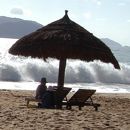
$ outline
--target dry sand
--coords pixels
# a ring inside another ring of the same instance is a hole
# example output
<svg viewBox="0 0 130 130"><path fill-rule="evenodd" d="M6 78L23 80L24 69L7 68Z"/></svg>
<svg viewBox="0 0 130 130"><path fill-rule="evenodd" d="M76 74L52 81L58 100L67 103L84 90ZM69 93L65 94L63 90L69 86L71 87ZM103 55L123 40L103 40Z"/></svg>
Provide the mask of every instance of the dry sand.
<svg viewBox="0 0 130 130"><path fill-rule="evenodd" d="M63 107L63 110L45 109L31 108L27 108L26 106L25 97L34 95L34 91L22 91L4 90L0 90L0 130L130 130L130 94L95 94L93 97L94 102L100 103L101 105L98 112L95 111L93 107L85 107L84 106L82 110L80 110L79 111L77 107L72 107L72 110L65 110ZM32 103L31 103L33 105L37 105Z"/></svg>

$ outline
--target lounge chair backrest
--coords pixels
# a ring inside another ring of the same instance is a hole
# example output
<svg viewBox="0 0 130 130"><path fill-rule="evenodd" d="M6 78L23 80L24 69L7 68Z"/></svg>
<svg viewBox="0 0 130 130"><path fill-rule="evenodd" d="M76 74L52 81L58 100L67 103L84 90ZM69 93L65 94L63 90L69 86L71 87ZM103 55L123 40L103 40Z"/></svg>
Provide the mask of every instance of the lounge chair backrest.
<svg viewBox="0 0 130 130"><path fill-rule="evenodd" d="M97 90L91 90L83 89L79 89L69 100L69 102L79 102L83 103L91 97L96 91Z"/></svg>
<svg viewBox="0 0 130 130"><path fill-rule="evenodd" d="M56 89L55 94L56 103L58 100L58 102L62 102L65 97L66 97L69 92L70 92L71 88L64 87L60 89Z"/></svg>

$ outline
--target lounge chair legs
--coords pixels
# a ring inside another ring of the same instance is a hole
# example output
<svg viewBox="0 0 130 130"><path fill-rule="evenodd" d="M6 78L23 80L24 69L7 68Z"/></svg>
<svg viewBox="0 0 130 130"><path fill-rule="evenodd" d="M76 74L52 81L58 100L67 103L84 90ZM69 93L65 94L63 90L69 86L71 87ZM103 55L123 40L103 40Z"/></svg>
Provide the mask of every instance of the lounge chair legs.
<svg viewBox="0 0 130 130"><path fill-rule="evenodd" d="M69 110L73 109L72 108L72 106L68 105L66 105L66 109Z"/></svg>
<svg viewBox="0 0 130 130"><path fill-rule="evenodd" d="M100 104L85 104L85 106L93 106L95 109L95 111L98 111L98 107L100 107ZM75 105L66 105L66 109L69 110L73 109L72 108L72 106L77 106ZM82 105L78 105L80 111L81 110L82 110L83 105L82 107Z"/></svg>
<svg viewBox="0 0 130 130"><path fill-rule="evenodd" d="M81 108L83 107L79 106L79 110L83 109Z"/></svg>
<svg viewBox="0 0 130 130"><path fill-rule="evenodd" d="M66 108L67 110L71 110L72 108L72 106L71 105L67 105ZM80 111L81 109L82 111L82 107L80 106L78 106Z"/></svg>
<svg viewBox="0 0 130 130"><path fill-rule="evenodd" d="M96 106L94 106L96 112L97 110L98 112L98 107Z"/></svg>

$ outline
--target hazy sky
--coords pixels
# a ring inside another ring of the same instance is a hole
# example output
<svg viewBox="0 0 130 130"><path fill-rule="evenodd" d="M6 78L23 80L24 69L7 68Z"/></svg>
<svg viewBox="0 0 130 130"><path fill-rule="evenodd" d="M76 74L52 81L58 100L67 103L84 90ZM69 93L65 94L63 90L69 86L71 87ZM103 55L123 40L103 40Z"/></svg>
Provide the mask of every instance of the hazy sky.
<svg viewBox="0 0 130 130"><path fill-rule="evenodd" d="M92 33L99 38L109 38L122 44L123 45L129 45L130 47L130 0L0 0L0 16L4 16L15 17L29 20L33 20L38 22L44 25L46 25L58 19L62 18L64 14L64 10L69 10L69 15L70 19L76 22Z"/></svg>

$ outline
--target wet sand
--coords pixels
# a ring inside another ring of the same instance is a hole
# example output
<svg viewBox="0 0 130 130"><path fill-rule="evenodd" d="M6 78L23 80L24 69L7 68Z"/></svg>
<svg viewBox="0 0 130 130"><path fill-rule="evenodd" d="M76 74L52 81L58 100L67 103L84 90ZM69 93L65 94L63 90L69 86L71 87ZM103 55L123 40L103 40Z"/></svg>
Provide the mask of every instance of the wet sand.
<svg viewBox="0 0 130 130"><path fill-rule="evenodd" d="M27 109L26 105L25 98L26 97L34 95L34 91L28 91L0 90L0 130L130 130L130 94L95 94L93 97L93 101L102 104L97 113L92 106L86 106L81 109L83 110L79 110L78 107L72 107L72 110L66 110L64 107L62 110L50 109L39 109L34 107L38 104L31 102L32 107Z"/></svg>

